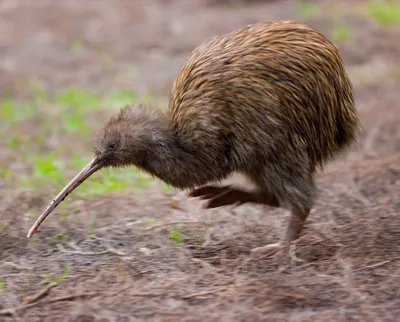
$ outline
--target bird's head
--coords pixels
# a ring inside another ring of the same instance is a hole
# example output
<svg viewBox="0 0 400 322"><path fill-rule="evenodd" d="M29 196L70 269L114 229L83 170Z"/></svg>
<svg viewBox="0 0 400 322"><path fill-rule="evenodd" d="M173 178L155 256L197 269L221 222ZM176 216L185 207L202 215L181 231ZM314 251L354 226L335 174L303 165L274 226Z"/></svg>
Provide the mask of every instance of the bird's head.
<svg viewBox="0 0 400 322"><path fill-rule="evenodd" d="M159 110L146 106L141 105L137 106L130 106L122 108L119 114L112 117L104 127L98 136L94 151L96 161L104 167L107 166L118 167L130 165L140 166L145 163L149 150L156 141L162 128L166 126L165 119Z"/></svg>
<svg viewBox="0 0 400 322"><path fill-rule="evenodd" d="M94 151L95 155L88 165L77 174L50 203L31 228L28 234L29 239L45 219L68 195L95 172L105 167L120 167L130 165L135 165L140 167L145 163L152 145L160 141L160 134L167 126L165 119L159 110L140 105L138 106L130 106L122 108L120 112L109 120L98 136Z"/></svg>

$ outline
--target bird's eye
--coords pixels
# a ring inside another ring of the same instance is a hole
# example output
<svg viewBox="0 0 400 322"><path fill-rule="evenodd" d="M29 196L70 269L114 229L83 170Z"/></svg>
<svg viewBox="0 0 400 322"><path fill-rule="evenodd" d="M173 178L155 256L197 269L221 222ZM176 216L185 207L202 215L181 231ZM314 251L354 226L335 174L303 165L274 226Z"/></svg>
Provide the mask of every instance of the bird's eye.
<svg viewBox="0 0 400 322"><path fill-rule="evenodd" d="M115 149L116 148L116 144L114 143L112 143L109 145L110 149Z"/></svg>

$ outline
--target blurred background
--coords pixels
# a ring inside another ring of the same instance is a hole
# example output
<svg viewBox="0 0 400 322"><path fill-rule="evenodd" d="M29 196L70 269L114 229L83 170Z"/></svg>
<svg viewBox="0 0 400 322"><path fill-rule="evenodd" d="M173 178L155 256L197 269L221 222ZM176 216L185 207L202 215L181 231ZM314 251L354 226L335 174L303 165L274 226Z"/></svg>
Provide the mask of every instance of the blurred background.
<svg viewBox="0 0 400 322"><path fill-rule="evenodd" d="M375 280L369 276L364 282L362 291L331 285L323 279L307 284L314 276L311 271L303 281L307 293L294 289L274 293L285 281L277 282L266 273L276 271L276 262L255 262L234 278L230 272L247 257L251 246L265 244L279 235L281 210L269 211L267 217L261 209L249 206L234 216L229 210L217 210L209 215L187 210L188 202L174 190L135 169L107 170L92 176L50 216L31 240L25 238L27 231L40 212L55 195L92 158L92 145L96 133L122 105L143 101L166 109L172 81L191 51L206 39L259 21L294 19L307 23L321 31L338 46L355 89L355 96L363 127L360 142L344 156L329 166L326 175L321 175L322 207L326 218L337 210L328 200L338 202L352 221L362 213L366 227L378 227L376 212L382 211L391 225L385 233L393 247L400 244L400 231L390 214L400 211L399 199L400 159L400 2L396 0L343 0L339 1L261 0L113 0L86 1L70 0L0 0L0 301L1 319L27 321L92 321L103 319L112 321L167 320L190 320L197 314L205 320L254 321L263 318L272 291L283 306L272 306L268 311L273 320L323 318L308 312L318 310L328 320L335 318L335 310L363 300L376 307L376 311L356 311L352 313L377 321L385 314L390 319L400 307L394 300L394 290L374 296ZM52 289L50 299L73 293L77 297L49 304L47 299L34 299L32 308L11 309L26 304L24 300L42 290L51 282L61 286ZM328 261L333 268L339 248L330 249L330 254L317 254L305 244L303 249L305 261ZM384 268L399 273L399 264L390 257L390 249L384 242L384 252L376 245L368 244L377 250L369 259L386 254L390 258L379 258L395 266ZM245 292L234 292L227 287L240 280L246 284ZM360 221L351 232L360 237ZM345 243L347 236L330 235ZM218 302L208 298L206 292L217 297ZM396 285L393 275L387 285ZM260 276L269 276L269 282L263 281ZM328 286L332 293L323 297ZM292 280L299 280L292 270ZM247 294L246 301L237 294ZM360 257L359 264L368 258Z"/></svg>

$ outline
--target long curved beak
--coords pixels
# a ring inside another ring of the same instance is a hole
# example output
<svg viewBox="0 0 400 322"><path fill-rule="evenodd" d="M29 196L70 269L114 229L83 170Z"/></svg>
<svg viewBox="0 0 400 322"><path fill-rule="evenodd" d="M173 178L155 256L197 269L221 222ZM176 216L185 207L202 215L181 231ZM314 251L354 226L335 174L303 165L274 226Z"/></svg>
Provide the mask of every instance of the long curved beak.
<svg viewBox="0 0 400 322"><path fill-rule="evenodd" d="M83 182L90 176L98 170L104 166L103 162L97 158L94 158L91 162L74 177L63 189L48 205L47 207L32 226L27 234L27 238L29 238L33 235L40 225L53 210L74 190Z"/></svg>

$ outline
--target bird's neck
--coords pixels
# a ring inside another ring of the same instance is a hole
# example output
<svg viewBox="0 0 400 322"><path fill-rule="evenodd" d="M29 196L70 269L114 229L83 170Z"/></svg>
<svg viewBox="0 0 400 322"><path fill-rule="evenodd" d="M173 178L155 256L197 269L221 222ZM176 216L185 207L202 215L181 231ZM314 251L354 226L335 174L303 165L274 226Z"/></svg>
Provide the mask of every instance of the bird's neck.
<svg viewBox="0 0 400 322"><path fill-rule="evenodd" d="M194 146L184 137L175 131L167 122L163 120L159 127L155 127L153 132L151 142L146 153L146 158L141 166L144 170L168 184L177 188L185 189L203 185L211 181L217 180L221 176L219 168L213 166L212 156L207 155L206 151L199 151L198 147Z"/></svg>

